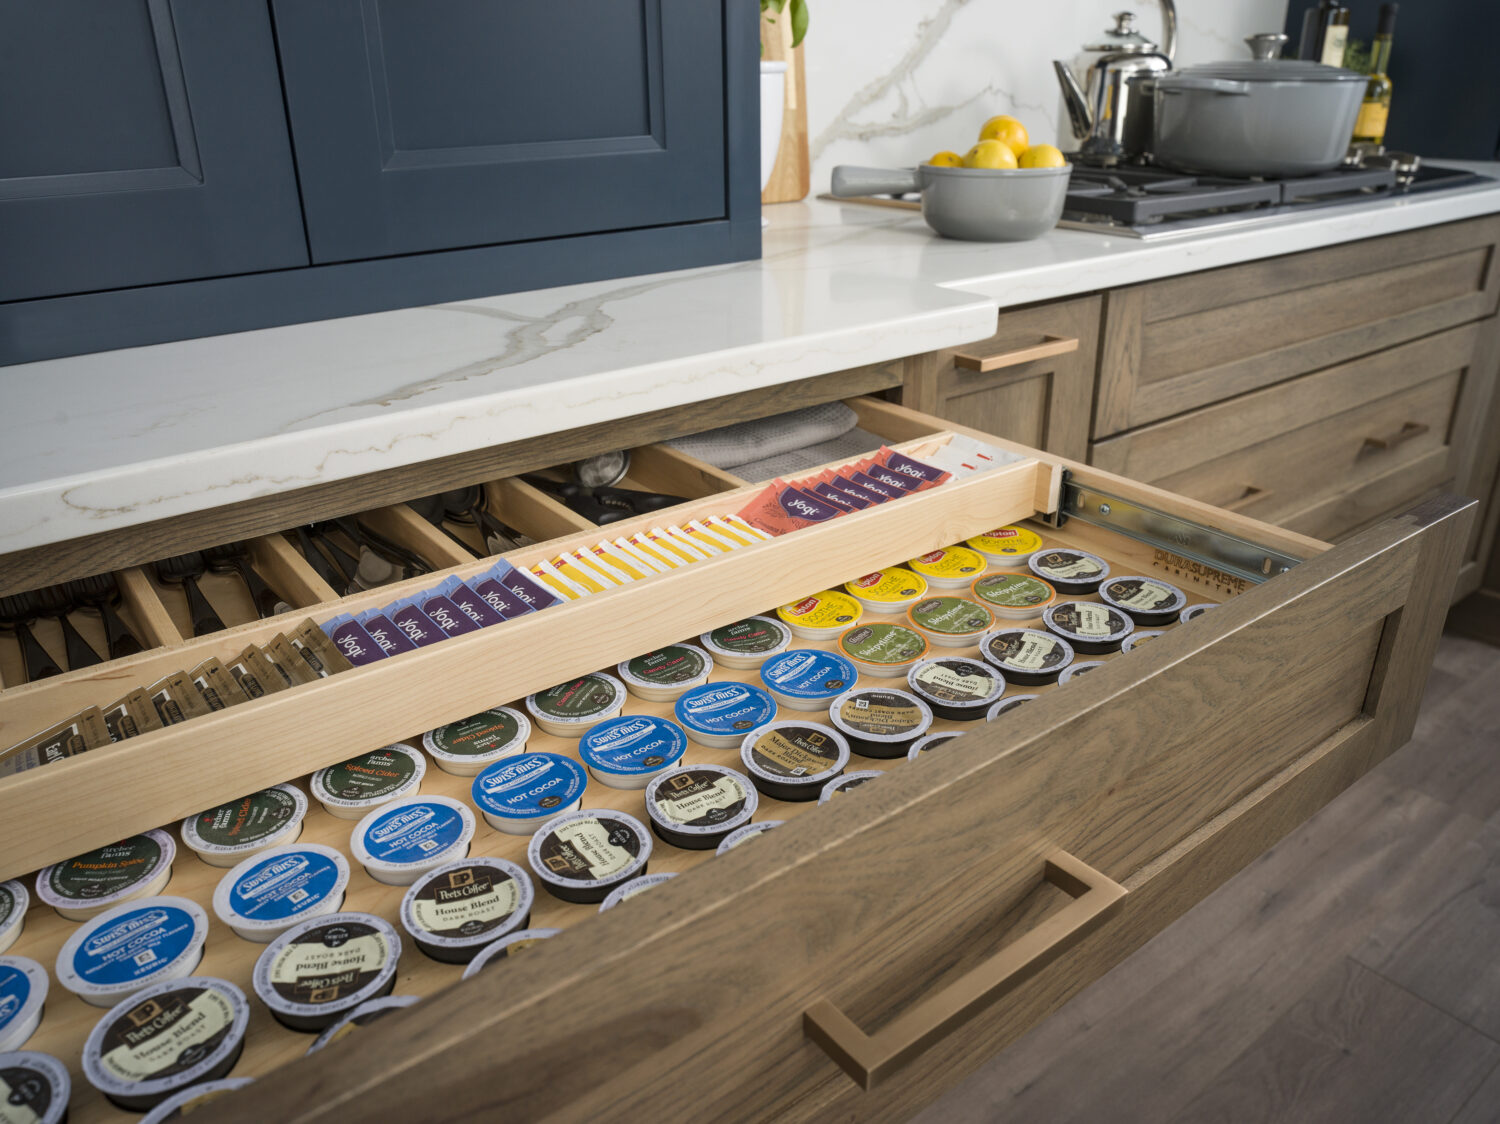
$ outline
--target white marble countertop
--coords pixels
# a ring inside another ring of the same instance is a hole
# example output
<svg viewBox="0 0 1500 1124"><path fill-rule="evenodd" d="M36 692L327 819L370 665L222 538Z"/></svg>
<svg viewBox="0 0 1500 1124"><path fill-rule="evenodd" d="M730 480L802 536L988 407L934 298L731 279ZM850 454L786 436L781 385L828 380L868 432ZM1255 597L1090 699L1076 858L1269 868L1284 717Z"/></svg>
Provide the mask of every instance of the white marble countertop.
<svg viewBox="0 0 1500 1124"><path fill-rule="evenodd" d="M1023 245L939 240L916 215L891 209L816 201L770 207L762 260L551 289L0 368L0 554L558 431L978 340L992 334L996 309L1500 212L1500 181L1460 190L1315 211L1277 223L1153 242L1064 229ZM1474 168L1500 177L1500 164Z"/></svg>

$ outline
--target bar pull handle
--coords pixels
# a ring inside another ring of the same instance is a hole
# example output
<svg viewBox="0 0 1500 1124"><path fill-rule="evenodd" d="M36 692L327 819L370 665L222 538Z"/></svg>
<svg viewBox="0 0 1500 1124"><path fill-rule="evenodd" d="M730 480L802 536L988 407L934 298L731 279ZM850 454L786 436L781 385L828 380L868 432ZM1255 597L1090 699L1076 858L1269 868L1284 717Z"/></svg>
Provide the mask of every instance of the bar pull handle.
<svg viewBox="0 0 1500 1124"><path fill-rule="evenodd" d="M1220 505L1222 510L1233 512L1238 512L1249 506L1269 498L1273 492L1251 485L1246 485L1243 494L1233 501Z"/></svg>
<svg viewBox="0 0 1500 1124"><path fill-rule="evenodd" d="M962 352L956 353L953 358L956 367L981 372L988 372L1068 353L1078 350L1080 342L1077 338L1068 338L1050 335L1045 335L1041 343L992 356L978 356Z"/></svg>
<svg viewBox="0 0 1500 1124"><path fill-rule="evenodd" d="M1364 446L1376 450L1390 450L1431 431L1428 424L1408 421L1396 432L1382 436L1369 436L1364 439Z"/></svg>
<svg viewBox="0 0 1500 1124"><path fill-rule="evenodd" d="M1043 878L1076 899L947 987L910 1008L873 1034L867 1034L829 999L820 999L804 1012L804 1033L815 1042L861 1086L870 1089L941 1040L998 999L1046 967L1104 921L1126 895L1126 889L1068 853L1056 851L1045 859Z"/></svg>

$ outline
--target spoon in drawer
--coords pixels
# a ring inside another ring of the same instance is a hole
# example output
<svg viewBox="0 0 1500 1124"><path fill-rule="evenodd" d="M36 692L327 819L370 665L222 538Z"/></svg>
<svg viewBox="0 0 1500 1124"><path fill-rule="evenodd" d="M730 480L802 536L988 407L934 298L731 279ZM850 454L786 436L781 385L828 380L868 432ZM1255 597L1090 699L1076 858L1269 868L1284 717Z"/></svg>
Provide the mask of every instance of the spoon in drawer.
<svg viewBox="0 0 1500 1124"><path fill-rule="evenodd" d="M197 551L155 562L154 567L158 579L165 584L177 585L182 588L187 598L195 636L202 636L227 629L225 624L199 589L196 581L206 572L207 566L202 554Z"/></svg>
<svg viewBox="0 0 1500 1124"><path fill-rule="evenodd" d="M54 585L36 593L43 614L56 620L63 634L67 661L70 671L103 663L103 659L78 631L69 618L69 614L78 609L79 604L62 585Z"/></svg>
<svg viewBox="0 0 1500 1124"><path fill-rule="evenodd" d="M40 615L35 594L25 593L0 597L0 626L14 631L20 646L28 683L62 673L62 669L31 633L29 626Z"/></svg>
<svg viewBox="0 0 1500 1124"><path fill-rule="evenodd" d="M237 573L251 597L259 617L263 619L277 615L279 606L284 603L289 604L262 579L251 563L248 549L243 542L233 542L205 549L202 553L210 569L216 572Z"/></svg>
<svg viewBox="0 0 1500 1124"><path fill-rule="evenodd" d="M64 587L69 595L82 604L99 612L103 621L109 658L118 659L143 651L144 647L114 609L124 599L113 574L102 574L65 582Z"/></svg>

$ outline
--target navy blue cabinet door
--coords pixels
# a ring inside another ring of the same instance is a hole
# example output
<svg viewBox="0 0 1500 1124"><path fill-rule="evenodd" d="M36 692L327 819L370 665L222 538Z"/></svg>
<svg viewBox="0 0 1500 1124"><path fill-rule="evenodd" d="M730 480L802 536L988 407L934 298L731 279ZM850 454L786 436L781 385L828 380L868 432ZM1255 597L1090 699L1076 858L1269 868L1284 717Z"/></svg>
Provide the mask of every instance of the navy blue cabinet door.
<svg viewBox="0 0 1500 1124"><path fill-rule="evenodd" d="M703 0L272 0L312 260L331 262L722 218L726 215L723 29L721 4Z"/></svg>
<svg viewBox="0 0 1500 1124"><path fill-rule="evenodd" d="M281 268L308 262L266 0L0 0L0 302Z"/></svg>

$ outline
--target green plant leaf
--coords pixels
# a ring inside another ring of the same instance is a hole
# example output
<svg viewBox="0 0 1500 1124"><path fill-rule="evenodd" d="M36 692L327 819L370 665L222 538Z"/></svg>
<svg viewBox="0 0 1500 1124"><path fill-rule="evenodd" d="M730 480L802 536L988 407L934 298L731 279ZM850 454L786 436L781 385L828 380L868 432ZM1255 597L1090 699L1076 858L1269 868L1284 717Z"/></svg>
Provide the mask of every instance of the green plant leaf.
<svg viewBox="0 0 1500 1124"><path fill-rule="evenodd" d="M809 21L809 15L806 0L790 0L790 6L792 25L792 41L791 46L795 48L801 44L807 33Z"/></svg>

